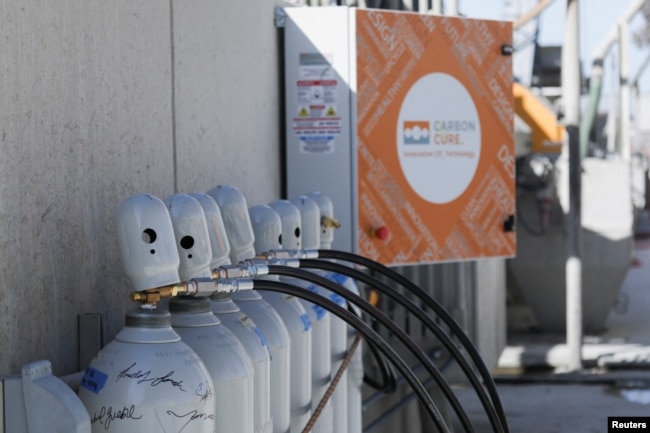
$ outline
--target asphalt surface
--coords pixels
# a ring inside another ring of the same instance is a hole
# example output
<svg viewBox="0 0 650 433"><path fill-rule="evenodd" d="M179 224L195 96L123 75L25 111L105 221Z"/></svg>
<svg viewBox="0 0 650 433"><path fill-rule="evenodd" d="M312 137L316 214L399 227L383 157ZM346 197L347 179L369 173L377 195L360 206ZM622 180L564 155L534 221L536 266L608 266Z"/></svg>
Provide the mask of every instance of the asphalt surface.
<svg viewBox="0 0 650 433"><path fill-rule="evenodd" d="M650 238L635 242L635 259L620 290L619 300L610 313L607 322L607 331L601 335L585 336L583 350L583 370L570 373L560 373L567 349L561 336L519 333L508 340L508 345L503 352L494 375L507 417L510 433L600 433L608 431L608 417L650 417ZM477 433L493 432L482 406L471 389L459 387L457 394L474 425ZM454 432L464 431L454 423Z"/></svg>

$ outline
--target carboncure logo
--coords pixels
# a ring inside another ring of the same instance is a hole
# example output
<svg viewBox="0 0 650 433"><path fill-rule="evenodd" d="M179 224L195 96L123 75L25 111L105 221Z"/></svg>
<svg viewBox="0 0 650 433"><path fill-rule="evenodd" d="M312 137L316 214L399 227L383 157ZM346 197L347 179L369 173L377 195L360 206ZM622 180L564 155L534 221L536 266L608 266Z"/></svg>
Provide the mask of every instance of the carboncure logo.
<svg viewBox="0 0 650 433"><path fill-rule="evenodd" d="M442 73L433 73L421 77L409 90L400 108L397 132L398 155L402 171L413 190L426 201L438 204L448 203L459 197L466 189L474 177L480 156L481 144L481 129L477 111L470 94L460 82L450 75Z"/></svg>
<svg viewBox="0 0 650 433"><path fill-rule="evenodd" d="M408 145L411 144L430 144L430 125L428 121L404 121L403 126L403 136L404 144Z"/></svg>

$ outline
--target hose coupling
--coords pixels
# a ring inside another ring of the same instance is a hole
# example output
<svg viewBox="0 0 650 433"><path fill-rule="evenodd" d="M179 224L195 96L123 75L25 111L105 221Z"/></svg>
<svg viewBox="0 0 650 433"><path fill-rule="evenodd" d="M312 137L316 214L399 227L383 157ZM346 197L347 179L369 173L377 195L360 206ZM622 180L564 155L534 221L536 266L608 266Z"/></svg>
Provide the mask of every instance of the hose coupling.
<svg viewBox="0 0 650 433"><path fill-rule="evenodd" d="M273 265L284 266L294 268L299 268L300 266L300 259L296 258L280 258L278 259L269 259L266 261L269 265Z"/></svg>
<svg viewBox="0 0 650 433"><path fill-rule="evenodd" d="M212 278L249 278L251 279L259 276L268 274L268 268L265 260L250 259L252 260L247 260L235 265L224 265L214 270L213 269Z"/></svg>
<svg viewBox="0 0 650 433"><path fill-rule="evenodd" d="M182 282L180 283L149 289L142 291L130 292L130 299L134 302L138 302L142 304L146 304L155 305L162 299L176 296L187 293L189 289L187 282Z"/></svg>
<svg viewBox="0 0 650 433"><path fill-rule="evenodd" d="M267 252L262 254L262 258L269 259L314 259L318 258L318 250L298 250L294 249L290 250L284 249L279 250L271 250Z"/></svg>
<svg viewBox="0 0 650 433"><path fill-rule="evenodd" d="M203 278L193 278L188 283L189 289L186 295L193 296L210 296L219 293L232 293L245 290L253 290L253 284L252 279L242 278Z"/></svg>
<svg viewBox="0 0 650 433"><path fill-rule="evenodd" d="M322 216L321 219L321 226L326 229L338 229L342 226L340 222L336 219L332 217L326 216Z"/></svg>
<svg viewBox="0 0 650 433"><path fill-rule="evenodd" d="M231 293L253 289L253 282L252 278L212 278L203 277L199 278L194 278L186 282L150 289L142 291L131 292L130 297L131 301L154 306L163 299L178 296L209 296L216 293Z"/></svg>

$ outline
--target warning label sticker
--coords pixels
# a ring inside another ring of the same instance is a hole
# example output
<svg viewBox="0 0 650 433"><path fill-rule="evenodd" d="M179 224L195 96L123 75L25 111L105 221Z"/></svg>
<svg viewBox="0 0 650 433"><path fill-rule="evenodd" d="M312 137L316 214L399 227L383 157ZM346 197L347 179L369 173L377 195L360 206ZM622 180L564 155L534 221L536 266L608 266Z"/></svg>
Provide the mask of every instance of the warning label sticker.
<svg viewBox="0 0 650 433"><path fill-rule="evenodd" d="M341 118L337 116L337 96L339 81L333 68L331 55L314 52L314 53L299 53L299 64L298 79L296 83L296 114L293 120L292 130L294 135L300 136L300 153L330 153L334 151L334 140L341 132Z"/></svg>
<svg viewBox="0 0 650 433"><path fill-rule="evenodd" d="M326 154L334 152L334 136L330 135L330 136L317 135L319 136L306 136L300 137L300 153L313 153Z"/></svg>

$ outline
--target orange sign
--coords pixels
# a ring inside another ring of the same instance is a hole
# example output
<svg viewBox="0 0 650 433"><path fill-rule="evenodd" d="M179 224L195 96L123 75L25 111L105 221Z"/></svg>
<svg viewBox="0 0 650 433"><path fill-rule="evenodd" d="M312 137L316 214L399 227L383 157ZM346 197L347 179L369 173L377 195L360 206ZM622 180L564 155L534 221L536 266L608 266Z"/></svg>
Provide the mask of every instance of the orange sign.
<svg viewBox="0 0 650 433"><path fill-rule="evenodd" d="M515 234L511 229L515 211L512 69L511 57L502 53L502 46L512 44L512 23L374 10L357 10L356 15L357 86L358 253L386 264L405 264L514 255L516 251Z"/></svg>

